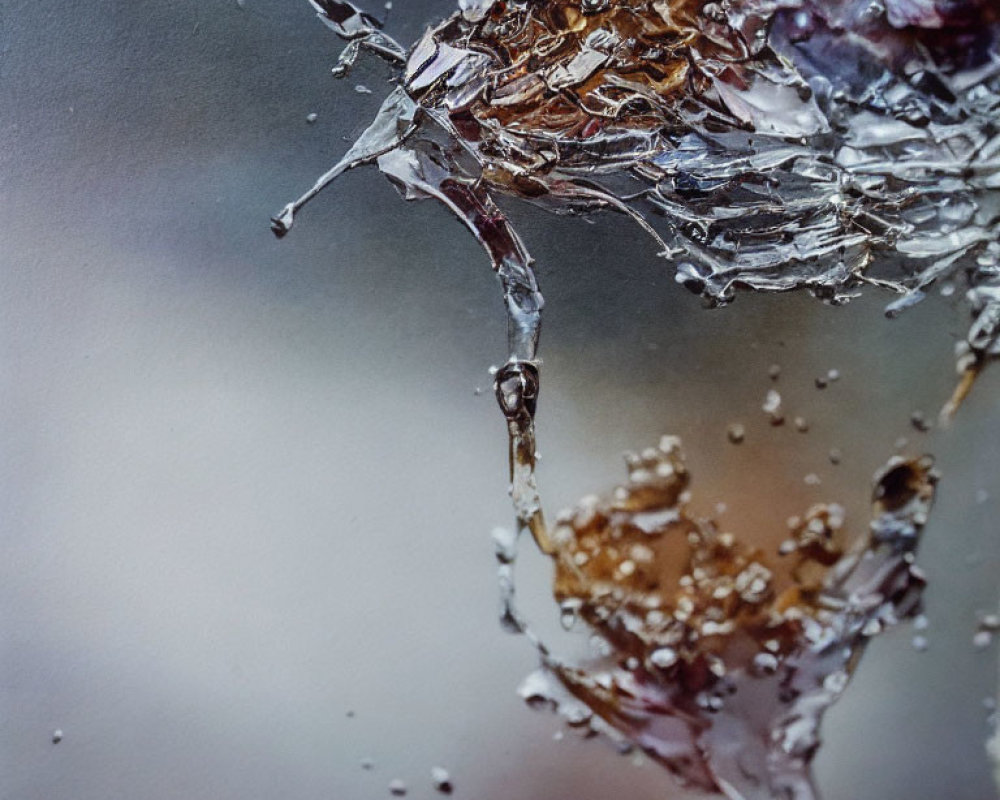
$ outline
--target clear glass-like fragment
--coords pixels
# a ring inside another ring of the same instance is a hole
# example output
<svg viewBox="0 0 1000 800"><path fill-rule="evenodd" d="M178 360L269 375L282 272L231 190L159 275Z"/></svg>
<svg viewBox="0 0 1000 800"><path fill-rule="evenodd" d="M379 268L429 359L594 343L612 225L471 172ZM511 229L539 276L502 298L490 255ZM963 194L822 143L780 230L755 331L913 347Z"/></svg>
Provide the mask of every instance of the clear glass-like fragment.
<svg viewBox="0 0 1000 800"><path fill-rule="evenodd" d="M482 243L502 281L511 321L510 357L533 359L541 301L526 250L494 203L495 194L510 194L559 212L618 211L638 223L675 267L677 280L716 304L725 304L740 289L779 291L804 288L831 302L844 301L863 284L874 284L900 294L886 309L895 315L919 300L936 281L964 287L974 321L959 356L964 379L953 405L960 401L986 358L1000 354L1000 131L1000 11L986 0L886 0L729 0L463 0L452 17L432 26L408 52L380 30L377 20L344 0L310 0L325 23L350 42L338 70L345 71L364 47L401 66L400 85L368 133L320 184L347 168L375 161L408 199L433 196L448 206ZM283 234L301 201L280 214L275 229ZM391 133L384 124L388 112L397 114Z"/></svg>

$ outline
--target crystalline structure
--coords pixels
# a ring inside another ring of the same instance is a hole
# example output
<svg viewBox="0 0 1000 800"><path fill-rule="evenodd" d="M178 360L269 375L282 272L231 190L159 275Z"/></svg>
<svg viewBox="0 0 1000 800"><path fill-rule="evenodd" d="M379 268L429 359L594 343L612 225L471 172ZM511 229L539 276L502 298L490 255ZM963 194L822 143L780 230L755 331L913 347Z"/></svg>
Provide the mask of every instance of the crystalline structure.
<svg viewBox="0 0 1000 800"><path fill-rule="evenodd" d="M893 459L876 475L870 532L852 547L845 548L844 511L834 504L810 507L776 557L769 556L706 521L693 518L686 509L689 479L676 438L665 437L659 447L629 458L629 481L606 500L590 498L559 518L551 536L555 566L554 593L565 613L583 621L601 640L600 654L576 665L559 660L542 648L544 667L525 682L521 693L531 704L556 706L573 724L606 733L639 746L686 781L736 800L817 797L808 772L824 710L842 693L868 639L918 610L924 580L913 562L915 548L934 495L935 478L929 459Z"/></svg>
<svg viewBox="0 0 1000 800"><path fill-rule="evenodd" d="M534 359L542 302L526 249L493 200L497 194L513 195L565 214L609 209L626 214L650 234L676 269L677 280L715 305L727 303L740 288L777 291L804 288L833 303L844 300L863 284L875 284L900 294L887 308L893 315L920 299L931 284L945 279L964 286L974 321L959 355L966 380L955 396L957 403L988 356L1000 355L1000 156L1000 14L992 0L624 0L460 0L457 13L429 29L408 52L380 30L379 21L344 0L310 0L323 21L349 43L335 72L345 74L362 48L372 50L400 67L402 79L371 126L338 165L275 220L274 231L283 236L302 204L343 170L374 161L408 199L434 197L444 203L481 241L502 281L509 313L511 361Z"/></svg>
<svg viewBox="0 0 1000 800"><path fill-rule="evenodd" d="M527 249L496 203L503 194L564 214L621 213L654 241L682 284L716 306L730 302L739 290L807 290L830 303L845 301L866 284L897 294L886 312L899 314L939 281L965 291L973 322L958 355L963 377L949 407L955 408L984 364L1000 349L1000 11L991 0L459 0L459 9L406 50L384 32L378 20L346 0L309 0L324 23L348 42L334 73L344 76L364 49L397 66L400 77L372 123L338 163L272 221L277 236L287 233L301 207L345 170L375 163L407 199L435 198L447 207L483 245L502 286L508 314L508 362L496 372L494 387L510 433L512 493L519 523L556 565L555 593L567 620L582 619L603 645L602 654L582 663L559 660L537 639L512 602L517 534L498 537L506 625L534 638L544 665L522 689L531 702L556 704L572 723L635 743L690 783L741 800L815 798L809 771L823 711L842 693L868 638L916 611L923 583L912 557L935 490L929 460L892 460L876 478L870 532L848 548L842 510L833 504L809 508L778 557L760 552L686 510L688 477L675 439L631 460L629 481L609 499L588 501L550 530L544 522L534 474L534 418L539 388L537 345L543 304ZM779 425L780 397L775 391L764 410ZM735 444L745 435L738 425L729 434Z"/></svg>

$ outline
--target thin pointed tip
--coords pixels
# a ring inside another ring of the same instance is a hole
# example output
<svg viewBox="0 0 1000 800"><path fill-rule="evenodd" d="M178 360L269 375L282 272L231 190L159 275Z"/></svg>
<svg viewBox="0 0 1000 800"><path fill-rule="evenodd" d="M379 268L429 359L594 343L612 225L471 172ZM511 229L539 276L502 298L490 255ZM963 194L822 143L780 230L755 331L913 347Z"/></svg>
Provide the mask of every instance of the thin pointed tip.
<svg viewBox="0 0 1000 800"><path fill-rule="evenodd" d="M281 239L288 233L292 226L293 220L293 210L290 204L278 215L271 218L271 229L277 239Z"/></svg>
<svg viewBox="0 0 1000 800"><path fill-rule="evenodd" d="M953 420L959 408L970 392L982 368L982 363L977 361L963 371L951 396L942 408L939 414L939 424L943 427L948 427Z"/></svg>

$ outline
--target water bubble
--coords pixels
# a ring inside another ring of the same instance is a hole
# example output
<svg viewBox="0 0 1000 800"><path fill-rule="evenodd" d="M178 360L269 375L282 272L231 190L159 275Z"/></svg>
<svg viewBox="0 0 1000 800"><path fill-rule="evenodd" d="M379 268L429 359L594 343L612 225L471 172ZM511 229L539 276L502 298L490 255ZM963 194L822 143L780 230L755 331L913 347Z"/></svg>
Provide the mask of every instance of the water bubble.
<svg viewBox="0 0 1000 800"><path fill-rule="evenodd" d="M826 377L827 381L831 383L840 380L841 375L838 369L833 368L828 371Z"/></svg>
<svg viewBox="0 0 1000 800"><path fill-rule="evenodd" d="M778 658L774 654L767 652L760 652L755 655L753 659L753 668L758 674L765 675L773 674L777 671L779 664Z"/></svg>
<svg viewBox="0 0 1000 800"><path fill-rule="evenodd" d="M824 678L823 687L828 691L839 694L845 689L849 679L849 673L845 670L839 670L829 674Z"/></svg>
<svg viewBox="0 0 1000 800"><path fill-rule="evenodd" d="M929 642L926 636L922 635L915 635L912 639L911 643L914 650L918 652L923 652L927 650L929 646Z"/></svg>
<svg viewBox="0 0 1000 800"><path fill-rule="evenodd" d="M771 425L778 426L784 423L784 415L782 409L782 399L780 394L777 390L771 389L767 393L762 408L764 412L769 418Z"/></svg>
<svg viewBox="0 0 1000 800"><path fill-rule="evenodd" d="M910 421L913 428L919 432L925 432L929 431L931 426L922 411L916 410L910 415Z"/></svg>
<svg viewBox="0 0 1000 800"><path fill-rule="evenodd" d="M809 427L808 421L804 417L800 416L796 416L794 419L794 425L797 431L804 433L809 431Z"/></svg>
<svg viewBox="0 0 1000 800"><path fill-rule="evenodd" d="M398 796L403 796L407 794L407 786L403 780L396 778L389 782L388 788L391 795Z"/></svg>
<svg viewBox="0 0 1000 800"><path fill-rule="evenodd" d="M739 444L743 442L745 438L745 427L739 423L731 423L727 429L727 436L730 442L734 444Z"/></svg>
<svg viewBox="0 0 1000 800"><path fill-rule="evenodd" d="M579 610L583 602L578 599L570 599L563 601L560 605L560 623L564 630L569 631L573 629L577 623Z"/></svg>
<svg viewBox="0 0 1000 800"><path fill-rule="evenodd" d="M926 615L920 614L913 619L913 625L914 629L919 631L926 630L929 626L929 621Z"/></svg>
<svg viewBox="0 0 1000 800"><path fill-rule="evenodd" d="M668 669L677 663L679 656L676 650L670 647L663 647L652 651L649 656L649 661L655 666L662 669Z"/></svg>
<svg viewBox="0 0 1000 800"><path fill-rule="evenodd" d="M492 536L494 544L496 558L502 564L511 564L516 560L518 545L518 535L516 530L500 526L496 526L492 531Z"/></svg>
<svg viewBox="0 0 1000 800"><path fill-rule="evenodd" d="M431 778L435 789L439 792L445 794L451 794L454 787L449 773L444 767L436 766L431 769Z"/></svg>

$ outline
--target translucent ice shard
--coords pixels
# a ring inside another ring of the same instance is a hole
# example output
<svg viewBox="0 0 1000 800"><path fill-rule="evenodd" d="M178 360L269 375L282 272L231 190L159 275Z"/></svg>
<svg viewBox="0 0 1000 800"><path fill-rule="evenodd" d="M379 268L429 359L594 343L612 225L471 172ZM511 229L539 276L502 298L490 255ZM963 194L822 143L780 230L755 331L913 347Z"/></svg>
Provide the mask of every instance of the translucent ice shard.
<svg viewBox="0 0 1000 800"><path fill-rule="evenodd" d="M800 518L778 557L772 557L687 511L689 477L676 438L664 437L659 447L629 458L629 480L605 500L590 498L560 518L552 532L555 600L588 625L601 643L598 654L579 663L560 660L543 648L543 668L526 680L521 693L531 704L553 704L570 722L639 746L686 781L736 800L816 797L808 766L817 748L822 714L843 692L868 639L918 610L924 580L913 562L917 542L933 499L936 479L929 459L892 459L875 477L870 530L852 546L845 545L844 511L835 504L815 505Z"/></svg>
<svg viewBox="0 0 1000 800"><path fill-rule="evenodd" d="M533 361L542 305L527 251L494 202L495 195L509 194L566 214L611 210L629 216L675 266L677 281L719 306L741 289L780 291L804 288L831 302L842 302L867 283L898 293L886 312L896 314L922 298L930 285L943 280L965 287L973 322L960 355L961 381L948 410L957 406L987 359L1000 354L1000 126L1000 10L986 0L728 0L462 0L453 16L429 28L408 52L383 32L377 19L346 0L310 0L323 22L349 43L335 72L344 74L362 49L372 50L400 69L400 84L361 140L308 194L282 211L273 228L282 236L299 207L344 169L375 162L409 199L433 197L445 204L482 243L501 281L510 316L510 361Z"/></svg>

